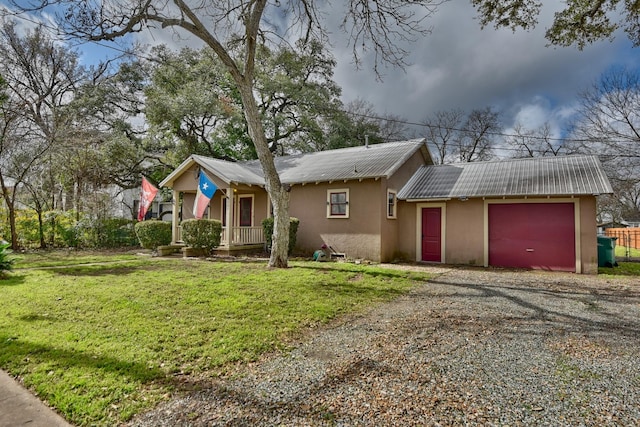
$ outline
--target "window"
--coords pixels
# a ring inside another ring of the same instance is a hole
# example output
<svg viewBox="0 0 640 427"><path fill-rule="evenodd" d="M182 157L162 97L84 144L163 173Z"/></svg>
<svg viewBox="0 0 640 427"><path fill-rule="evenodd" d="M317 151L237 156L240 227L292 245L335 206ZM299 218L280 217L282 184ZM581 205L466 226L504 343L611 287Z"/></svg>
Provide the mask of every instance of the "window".
<svg viewBox="0 0 640 427"><path fill-rule="evenodd" d="M331 190L327 190L327 218L349 218L349 189L333 189Z"/></svg>
<svg viewBox="0 0 640 427"><path fill-rule="evenodd" d="M388 190L387 193L387 218L393 219L397 218L397 192L394 190Z"/></svg>

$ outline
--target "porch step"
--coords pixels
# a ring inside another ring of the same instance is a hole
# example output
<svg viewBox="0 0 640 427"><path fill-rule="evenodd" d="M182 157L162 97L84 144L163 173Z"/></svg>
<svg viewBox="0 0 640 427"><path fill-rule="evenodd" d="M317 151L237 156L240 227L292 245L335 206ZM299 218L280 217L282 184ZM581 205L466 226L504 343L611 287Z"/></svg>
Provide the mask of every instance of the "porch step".
<svg viewBox="0 0 640 427"><path fill-rule="evenodd" d="M174 254L180 252L184 246L184 244L177 244L175 245L166 245L160 246L157 248L157 252L158 256L166 256Z"/></svg>
<svg viewBox="0 0 640 427"><path fill-rule="evenodd" d="M248 254L253 254L260 253L264 252L264 244L249 244L245 245L221 246L214 249L213 254L215 255L234 256Z"/></svg>

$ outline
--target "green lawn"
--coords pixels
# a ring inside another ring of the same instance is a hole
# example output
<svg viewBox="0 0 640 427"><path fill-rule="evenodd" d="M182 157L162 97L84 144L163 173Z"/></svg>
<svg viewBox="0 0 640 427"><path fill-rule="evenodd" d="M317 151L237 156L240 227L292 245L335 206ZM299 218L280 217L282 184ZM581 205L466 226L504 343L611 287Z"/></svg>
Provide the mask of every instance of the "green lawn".
<svg viewBox="0 0 640 427"><path fill-rule="evenodd" d="M254 360L262 353L282 346L305 327L323 323L342 314L357 311L405 292L417 281L428 279L423 274L338 263L293 262L290 269L268 269L264 263L191 261L182 259L120 258L105 265L75 265L57 269L32 268L48 266L43 260L26 255L17 267L30 266L28 270L17 270L0 283L3 302L0 312L0 367L22 378L25 384L62 413L72 423L80 425L115 425L150 407L180 388L186 375L211 376L223 372L229 363ZM57 265L78 262L78 257L52 256L51 263ZM82 263L99 261L81 258Z"/></svg>
<svg viewBox="0 0 640 427"><path fill-rule="evenodd" d="M615 247L615 256L619 258L623 258L627 256L627 248L623 246L617 245ZM629 251L630 251L629 255L633 258L640 258L640 249L630 248Z"/></svg>
<svg viewBox="0 0 640 427"><path fill-rule="evenodd" d="M603 267L598 267L598 274L602 275L621 276L640 276L640 262L622 262L618 261L618 266L613 268Z"/></svg>

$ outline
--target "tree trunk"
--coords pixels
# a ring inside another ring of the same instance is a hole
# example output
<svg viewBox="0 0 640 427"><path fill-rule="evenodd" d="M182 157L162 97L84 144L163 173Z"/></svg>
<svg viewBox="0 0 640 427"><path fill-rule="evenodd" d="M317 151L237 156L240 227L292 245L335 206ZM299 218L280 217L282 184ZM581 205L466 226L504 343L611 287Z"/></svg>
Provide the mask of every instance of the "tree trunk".
<svg viewBox="0 0 640 427"><path fill-rule="evenodd" d="M19 249L18 237L17 232L16 224L15 205L15 186L12 191L9 195L9 189L5 184L4 177L0 174L0 183L2 194L6 204L9 216L10 235L11 245L11 249L15 250Z"/></svg>
<svg viewBox="0 0 640 427"><path fill-rule="evenodd" d="M251 82L238 82L238 87L244 106L244 114L247 122L249 133L257 152L264 174L267 192L271 199L274 211L274 227L269 267L288 268L289 220L289 185L283 186L275 166L273 156L269 149L261 119L253 93Z"/></svg>

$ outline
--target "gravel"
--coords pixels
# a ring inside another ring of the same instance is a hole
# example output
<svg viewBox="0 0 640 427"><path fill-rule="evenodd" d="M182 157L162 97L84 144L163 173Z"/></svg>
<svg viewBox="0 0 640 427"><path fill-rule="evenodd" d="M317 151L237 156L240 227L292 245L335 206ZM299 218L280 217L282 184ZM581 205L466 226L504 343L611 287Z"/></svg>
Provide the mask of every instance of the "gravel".
<svg viewBox="0 0 640 427"><path fill-rule="evenodd" d="M410 425L591 426L640 426L640 281L636 278L610 280L600 277L559 273L409 266L391 267L429 270L438 276L416 287L411 293L361 314L312 331L290 351L267 355L256 363L240 366L224 378L200 381L191 391L182 391L167 402L129 422L131 426L375 426Z"/></svg>

